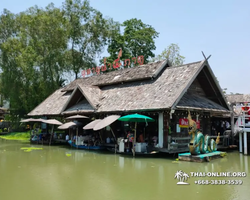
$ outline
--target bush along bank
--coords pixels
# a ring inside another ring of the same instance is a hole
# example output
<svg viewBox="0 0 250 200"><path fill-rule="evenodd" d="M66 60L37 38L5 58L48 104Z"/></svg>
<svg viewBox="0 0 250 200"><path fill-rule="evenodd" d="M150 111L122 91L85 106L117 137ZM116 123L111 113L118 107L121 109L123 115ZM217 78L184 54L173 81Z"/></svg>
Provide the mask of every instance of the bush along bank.
<svg viewBox="0 0 250 200"><path fill-rule="evenodd" d="M28 132L13 132L6 135L0 136L0 138L8 140L30 140L30 131L26 131Z"/></svg>

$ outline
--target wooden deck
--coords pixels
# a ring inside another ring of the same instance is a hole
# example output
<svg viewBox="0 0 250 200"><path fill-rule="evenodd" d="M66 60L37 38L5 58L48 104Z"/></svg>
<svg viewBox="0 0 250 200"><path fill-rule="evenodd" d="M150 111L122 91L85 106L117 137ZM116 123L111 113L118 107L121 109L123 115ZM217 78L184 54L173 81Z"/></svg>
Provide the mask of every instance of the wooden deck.
<svg viewBox="0 0 250 200"><path fill-rule="evenodd" d="M179 161L183 161L196 162L200 162L198 163L204 162L208 162L215 159L222 158L226 155L226 152L217 151L213 152L204 154L196 155L192 155L189 153L182 153L178 155Z"/></svg>

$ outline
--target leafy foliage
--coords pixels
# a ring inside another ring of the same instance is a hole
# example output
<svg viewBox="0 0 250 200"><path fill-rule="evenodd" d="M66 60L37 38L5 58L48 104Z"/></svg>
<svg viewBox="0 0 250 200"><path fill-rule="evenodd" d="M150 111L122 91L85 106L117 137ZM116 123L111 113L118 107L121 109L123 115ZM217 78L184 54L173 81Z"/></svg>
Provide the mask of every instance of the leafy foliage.
<svg viewBox="0 0 250 200"><path fill-rule="evenodd" d="M111 56L107 57L107 62L110 63L117 59L119 50L122 49L122 53L121 60L128 59L142 55L144 56L144 63L148 63L149 59L155 56L153 52L156 48L154 39L158 38L159 33L151 26L143 23L142 21L135 18L126 21L121 24L121 25L124 29L124 33L118 32L113 35L113 36L109 42L108 48L108 52ZM103 58L102 61L100 62L103 62Z"/></svg>
<svg viewBox="0 0 250 200"><path fill-rule="evenodd" d="M175 66L182 65L184 63L185 57L181 55L180 54L180 49L178 45L173 43L171 44L165 49L163 51L161 54L152 59L152 61L156 61L163 60L167 59L171 64L171 65Z"/></svg>
<svg viewBox="0 0 250 200"><path fill-rule="evenodd" d="M2 73L0 79L0 93L10 102L11 112L10 121L16 121L30 111L48 96L57 89L63 86L65 81L64 75L73 71L77 79L81 69L87 68L93 65L96 55L100 53L109 40L119 29L119 25L111 19L103 17L101 13L91 7L88 0L66 0L63 4L62 8L56 8L53 4L49 4L46 8L40 8L36 6L30 8L24 12L14 14L5 9L0 16L0 66Z"/></svg>

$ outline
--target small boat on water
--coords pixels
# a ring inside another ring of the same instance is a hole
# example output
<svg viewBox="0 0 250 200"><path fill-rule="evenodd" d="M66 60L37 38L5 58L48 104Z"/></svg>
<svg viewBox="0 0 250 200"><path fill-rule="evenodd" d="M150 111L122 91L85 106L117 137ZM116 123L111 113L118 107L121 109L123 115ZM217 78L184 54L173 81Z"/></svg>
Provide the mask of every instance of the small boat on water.
<svg viewBox="0 0 250 200"><path fill-rule="evenodd" d="M73 142L70 140L67 142L69 143L71 147L79 149L92 150L104 150L107 148L104 146L100 146L102 145L98 146L94 146L82 145L77 145Z"/></svg>

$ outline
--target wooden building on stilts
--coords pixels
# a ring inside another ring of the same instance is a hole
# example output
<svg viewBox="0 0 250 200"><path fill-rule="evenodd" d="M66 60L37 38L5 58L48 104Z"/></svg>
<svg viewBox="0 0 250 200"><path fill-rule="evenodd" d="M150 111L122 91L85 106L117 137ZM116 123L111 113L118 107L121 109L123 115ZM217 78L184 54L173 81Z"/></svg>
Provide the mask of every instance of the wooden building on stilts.
<svg viewBox="0 0 250 200"><path fill-rule="evenodd" d="M210 67L207 59L200 61L177 66L172 66L165 60L124 69L120 69L103 74L77 79L63 88L58 89L27 115L32 116L56 116L67 117L74 114L82 114L90 118L101 119L109 115L114 114L125 115L135 113L146 115L155 119L155 122L139 124L138 128L143 132L144 138L150 140L150 138L155 137L153 148L162 152L173 153L188 151L189 138L186 123L187 111L190 110L193 119L197 121L200 130L205 134L217 136L217 132L221 132L222 130L213 131L213 125L217 120L226 115L230 116L230 108L216 78ZM117 137L126 137L125 132L128 125L123 122L117 121L111 125ZM108 135L109 131L105 129L103 137Z"/></svg>

